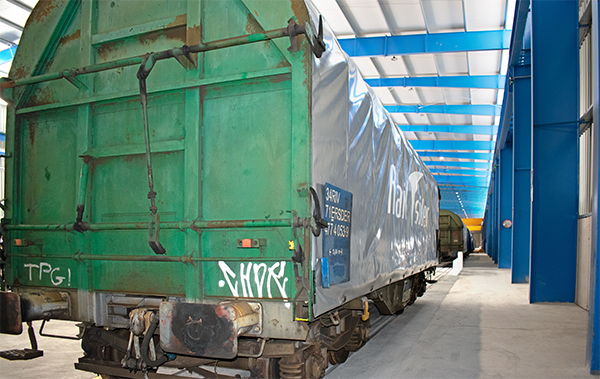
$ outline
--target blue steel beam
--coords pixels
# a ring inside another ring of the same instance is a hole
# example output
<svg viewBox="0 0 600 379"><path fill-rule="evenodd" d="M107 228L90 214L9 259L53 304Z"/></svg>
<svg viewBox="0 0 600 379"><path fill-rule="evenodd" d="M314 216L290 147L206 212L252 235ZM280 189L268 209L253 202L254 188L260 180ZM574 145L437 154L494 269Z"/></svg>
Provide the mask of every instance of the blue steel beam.
<svg viewBox="0 0 600 379"><path fill-rule="evenodd" d="M12 46L7 49L0 51L0 65L1 65L12 60L15 54L17 46L15 45L16 46Z"/></svg>
<svg viewBox="0 0 600 379"><path fill-rule="evenodd" d="M501 116L501 106L499 105L484 104L472 105L456 105L437 104L433 105L396 105L384 106L391 113L423 113L446 114L474 115L487 116Z"/></svg>
<svg viewBox="0 0 600 379"><path fill-rule="evenodd" d="M453 158L474 159L491 161L493 157L492 153L471 153L451 152L429 151L422 151L417 154L423 157L440 157Z"/></svg>
<svg viewBox="0 0 600 379"><path fill-rule="evenodd" d="M366 83L373 87L436 87L459 88L473 88L496 89L502 89L505 87L506 75L483 75L481 76L443 76L421 77L382 78L365 79Z"/></svg>
<svg viewBox="0 0 600 379"><path fill-rule="evenodd" d="M466 200L469 202L473 202L481 209L482 200L486 199L488 191L488 187L461 187L442 183L439 185L443 200L450 200L456 197L455 193L459 193L463 202Z"/></svg>
<svg viewBox="0 0 600 379"><path fill-rule="evenodd" d="M492 135L496 135L499 126L491 125L398 125L403 132L423 132L446 133L471 134Z"/></svg>
<svg viewBox="0 0 600 379"><path fill-rule="evenodd" d="M434 178L438 184L466 185L482 187L488 187L489 183L489 177L478 177L460 176L438 175L434 174Z"/></svg>
<svg viewBox="0 0 600 379"><path fill-rule="evenodd" d="M515 11L512 34L511 35L511 43L509 53L509 71L520 62L521 52L523 48L524 38L527 22L529 18L530 0L517 0L515 6ZM508 84L512 83L510 76L507 76L505 86L507 89L504 94L503 101L504 105L500 122L500 134L498 140L496 155L504 147L513 113L513 86ZM528 50L530 46L524 47ZM511 76L515 78L514 72Z"/></svg>
<svg viewBox="0 0 600 379"><path fill-rule="evenodd" d="M450 210L458 214L462 214L462 208L466 211L468 216L473 218L478 217L484 217L484 209L482 206L485 202L487 195L487 187L470 187L439 184L441 196L440 208ZM462 205L458 199L459 195L462 202Z"/></svg>
<svg viewBox="0 0 600 379"><path fill-rule="evenodd" d="M467 169L445 169L433 168L429 168L430 172L434 173L435 174L456 174L468 176L489 177L489 171L485 170Z"/></svg>
<svg viewBox="0 0 600 379"><path fill-rule="evenodd" d="M339 40L340 45L347 54L352 57L397 56L413 54L429 54L455 52L499 50L510 48L511 31L503 30L490 31L465 32L410 35L356 38L344 39Z"/></svg>
<svg viewBox="0 0 600 379"><path fill-rule="evenodd" d="M444 140L410 140L412 147L416 150L486 150L491 152L494 148L495 141L478 141Z"/></svg>
<svg viewBox="0 0 600 379"><path fill-rule="evenodd" d="M487 196L487 188L481 188L475 187L465 188L463 187L459 188L455 186L440 184L440 189L443 198L447 200L456 196L457 191L464 203L464 201L471 203L475 202L479 207L481 199L485 200Z"/></svg>
<svg viewBox="0 0 600 379"><path fill-rule="evenodd" d="M445 161L439 161L423 160L430 170L432 166L440 167L457 167L464 168L481 169L485 169L489 171L491 167L491 162L467 162Z"/></svg>

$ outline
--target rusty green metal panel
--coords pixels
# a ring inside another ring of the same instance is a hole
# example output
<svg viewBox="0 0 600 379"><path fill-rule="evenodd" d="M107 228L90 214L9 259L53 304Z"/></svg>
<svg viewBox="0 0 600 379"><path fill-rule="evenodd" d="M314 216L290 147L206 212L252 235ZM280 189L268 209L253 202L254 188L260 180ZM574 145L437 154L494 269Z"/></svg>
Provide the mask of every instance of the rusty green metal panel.
<svg viewBox="0 0 600 379"><path fill-rule="evenodd" d="M455 253L459 251L465 251L463 232L465 228L464 224L458 215L448 210L440 209L439 218L439 246L440 250L444 255L448 253Z"/></svg>
<svg viewBox="0 0 600 379"><path fill-rule="evenodd" d="M2 95L10 101L7 129L7 201L5 247L9 257L5 280L14 287L41 286L96 291L187 297L190 302L206 298L253 297L293 299L297 292L289 243L294 238L291 216L310 217L308 186L310 179L311 50L302 36L300 52L288 52L289 38L198 53L198 68L187 62L185 69L175 58L158 61L147 79L150 138L157 205L161 223L160 241L167 251L167 257L156 256L148 245L148 182L137 72L145 53L285 28L290 17L305 23L308 17L304 4L295 0L270 2L245 0L144 2L84 0L54 0L38 4L29 20L10 74L14 87L5 86ZM76 231L77 206L84 204L83 222L88 228L82 232ZM212 221L263 220L265 225L258 223L219 224L215 230ZM73 67L95 67L90 74L74 75ZM240 247L241 240L257 241L257 246ZM308 254L310 237L299 233ZM303 273L312 283L312 272L306 264ZM38 77L58 80L36 82Z"/></svg>

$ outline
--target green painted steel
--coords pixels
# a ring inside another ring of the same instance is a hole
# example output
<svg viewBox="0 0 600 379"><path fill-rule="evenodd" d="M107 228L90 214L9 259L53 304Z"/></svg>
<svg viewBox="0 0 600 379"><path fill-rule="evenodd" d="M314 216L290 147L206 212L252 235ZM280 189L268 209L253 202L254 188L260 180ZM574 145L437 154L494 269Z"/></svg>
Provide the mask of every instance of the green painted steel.
<svg viewBox="0 0 600 379"><path fill-rule="evenodd" d="M7 126L7 200L3 229L6 255L5 281L15 288L44 287L166 296L185 296L188 301L238 297L293 299L298 292L288 241L301 240L310 263L310 232L298 226L298 219L310 219L311 109L311 48L303 35L298 36L299 51L289 52L290 40L284 33L292 17L300 26L308 21L308 13L302 0L267 2L257 0L181 1L150 2L55 0L38 4L30 18L15 57L9 78L0 84L3 98L9 102ZM148 175L137 70L144 63L153 69L146 80L148 95L148 118L154 187L160 223L160 241L167 255L156 255L148 245L149 224ZM173 54L186 53L182 45L191 46L192 61L172 59ZM305 264L298 273L312 284L312 270ZM301 299L312 296L313 287Z"/></svg>

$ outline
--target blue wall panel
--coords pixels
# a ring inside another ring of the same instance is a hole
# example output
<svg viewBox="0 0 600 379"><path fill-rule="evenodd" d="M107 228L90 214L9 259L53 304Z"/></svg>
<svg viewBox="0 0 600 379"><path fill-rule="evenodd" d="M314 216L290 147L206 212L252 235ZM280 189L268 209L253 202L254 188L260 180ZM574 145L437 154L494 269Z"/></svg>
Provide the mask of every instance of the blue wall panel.
<svg viewBox="0 0 600 379"><path fill-rule="evenodd" d="M532 61L533 141L533 178L532 243L530 285L530 302L574 302L576 278L577 217L578 205L578 138L579 134L578 111L578 2L567 0L533 0L531 5L532 29Z"/></svg>

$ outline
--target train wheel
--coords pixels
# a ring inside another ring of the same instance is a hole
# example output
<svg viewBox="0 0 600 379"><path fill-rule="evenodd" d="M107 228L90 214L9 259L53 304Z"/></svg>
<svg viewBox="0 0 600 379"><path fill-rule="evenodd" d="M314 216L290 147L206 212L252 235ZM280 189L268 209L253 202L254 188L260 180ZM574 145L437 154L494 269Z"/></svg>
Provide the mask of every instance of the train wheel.
<svg viewBox="0 0 600 379"><path fill-rule="evenodd" d="M341 349L336 351L334 350L329 350L328 353L328 357L329 363L334 365L342 363L344 363L347 359L349 355L349 351L344 348Z"/></svg>
<svg viewBox="0 0 600 379"><path fill-rule="evenodd" d="M298 352L292 356L281 358L279 362L280 374L280 379L321 379L325 374L325 370L328 366L327 349L319 347L315 345L305 350Z"/></svg>

